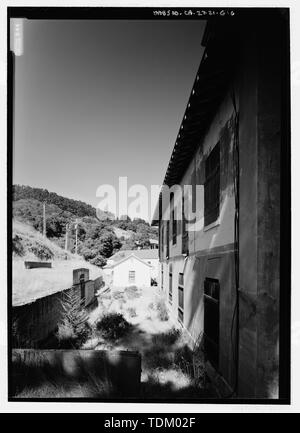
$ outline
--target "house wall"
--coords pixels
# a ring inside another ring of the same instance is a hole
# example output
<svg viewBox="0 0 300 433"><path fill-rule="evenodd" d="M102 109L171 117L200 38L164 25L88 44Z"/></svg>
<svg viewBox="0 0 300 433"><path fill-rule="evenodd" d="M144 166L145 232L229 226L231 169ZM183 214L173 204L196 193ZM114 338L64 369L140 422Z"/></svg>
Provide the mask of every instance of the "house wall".
<svg viewBox="0 0 300 433"><path fill-rule="evenodd" d="M233 191L233 106L229 92L223 99L207 132L184 175L181 184L191 184L193 168L197 170L196 182L203 186L205 160L211 149L220 141L221 151L221 182L220 186L221 202L219 222L206 229L203 225L203 204L197 214L197 229L189 234L187 259L182 253L182 230L178 232L176 244L173 246L171 224L169 236L169 257L167 257L166 221L160 220L160 258L161 264L159 273L160 285L168 301L170 264L173 269L172 287L173 291L171 311L177 318L178 310L178 273L184 271L184 327L193 342L204 332L204 277L216 278L220 281L219 372L231 389L235 389L239 397L279 398L279 315L280 229L280 183L282 56L284 38L277 27L269 28L263 25L254 30L249 28L242 44L240 66L230 86L234 89L239 117L239 244L238 267L239 274L238 299L235 284L234 231L235 197ZM198 194L203 202L203 187ZM238 313L238 336L235 332ZM191 202L191 195L184 199Z"/></svg>
<svg viewBox="0 0 300 433"><path fill-rule="evenodd" d="M184 273L184 327L191 339L191 343L201 338L204 330L204 278L211 278L218 279L220 283L220 317L219 368L227 382L233 385L234 379L234 369L232 365L231 326L235 302L234 281L234 223L235 201L233 189L233 167L232 162L233 140L233 105L229 94L227 94L208 130L203 142L197 150L182 180L181 185L192 184L192 173L196 169L196 180L200 187L197 198L201 204L195 222L191 224L188 239L189 256L185 257L182 253L182 226L178 231L176 245L172 241L172 232L170 223L170 252L169 259L167 259L165 245L161 258L163 269L163 282L164 292L167 299L169 290L169 269L172 264L172 304L168 301L173 315L178 318L178 283L179 273ZM213 148L220 141L220 214L217 223L204 227L204 198L205 160ZM191 208L192 196L187 194L185 200ZM180 200L175 201L175 206L181 206ZM166 244L166 229L163 243ZM182 225L181 221L176 223ZM165 227L166 222L162 222Z"/></svg>
<svg viewBox="0 0 300 433"><path fill-rule="evenodd" d="M283 94L283 53L285 49L285 36L282 32L282 26L272 22L264 29L257 30L247 42L244 50L247 54L244 59L245 67L241 75L240 88L241 121L240 134L240 162L243 173L240 177L240 253L239 260L240 266L239 277L240 281L239 310L240 321L239 330L239 395L243 397L253 395L262 398L279 398L279 351L280 347L279 334L280 274L280 211L281 145L286 151L288 144L282 139L282 117L286 114L281 112Z"/></svg>
<svg viewBox="0 0 300 433"><path fill-rule="evenodd" d="M112 282L113 286L118 287L124 287L129 285L144 286L150 286L151 282L151 268L147 265L141 261L133 257L131 257L117 265L113 269ZM135 283L129 282L129 271L135 271Z"/></svg>
<svg viewBox="0 0 300 433"><path fill-rule="evenodd" d="M157 279L158 275L159 263L158 257L157 259L144 259L144 261L148 264L150 264L152 268L151 269L151 277Z"/></svg>

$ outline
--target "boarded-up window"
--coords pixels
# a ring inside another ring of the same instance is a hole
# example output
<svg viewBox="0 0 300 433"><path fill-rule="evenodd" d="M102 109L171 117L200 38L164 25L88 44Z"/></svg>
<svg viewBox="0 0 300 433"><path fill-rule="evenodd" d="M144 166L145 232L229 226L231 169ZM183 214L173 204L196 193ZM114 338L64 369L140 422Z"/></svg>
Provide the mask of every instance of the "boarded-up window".
<svg viewBox="0 0 300 433"><path fill-rule="evenodd" d="M184 278L183 273L179 273L178 286L178 319L183 325L184 321Z"/></svg>
<svg viewBox="0 0 300 433"><path fill-rule="evenodd" d="M177 221L175 215L174 195L174 194L175 193L171 193L170 198L171 213L172 229L172 244L175 245L177 240Z"/></svg>
<svg viewBox="0 0 300 433"><path fill-rule="evenodd" d="M210 224L217 220L219 216L220 194L220 147L219 142L211 152L207 158L205 164L205 176L204 199L204 222L205 226Z"/></svg>
<svg viewBox="0 0 300 433"><path fill-rule="evenodd" d="M182 254L188 254L188 232L186 229L185 209L184 211L185 204L185 201L184 192L182 195Z"/></svg>
<svg viewBox="0 0 300 433"><path fill-rule="evenodd" d="M205 338L204 341L205 349L208 359L217 369L219 361L219 309L220 287L218 279L206 278L204 284L204 334Z"/></svg>
<svg viewBox="0 0 300 433"><path fill-rule="evenodd" d="M167 226L166 241L166 255L168 259L169 255L169 250L170 234L170 227L169 229L170 225L168 220L167 222Z"/></svg>
<svg viewBox="0 0 300 433"><path fill-rule="evenodd" d="M161 225L160 234L159 245L160 243L160 259L163 259L164 249L164 227L165 226Z"/></svg>
<svg viewBox="0 0 300 433"><path fill-rule="evenodd" d="M172 283L173 285L172 278L172 264L169 264L169 302L172 303Z"/></svg>
<svg viewBox="0 0 300 433"><path fill-rule="evenodd" d="M194 169L191 176L192 195L192 212L195 213L196 211L196 190L197 192L196 185L196 170Z"/></svg>
<svg viewBox="0 0 300 433"><path fill-rule="evenodd" d="M85 275L83 274L81 274L79 278L80 286L81 295L81 299L84 299L85 297Z"/></svg>

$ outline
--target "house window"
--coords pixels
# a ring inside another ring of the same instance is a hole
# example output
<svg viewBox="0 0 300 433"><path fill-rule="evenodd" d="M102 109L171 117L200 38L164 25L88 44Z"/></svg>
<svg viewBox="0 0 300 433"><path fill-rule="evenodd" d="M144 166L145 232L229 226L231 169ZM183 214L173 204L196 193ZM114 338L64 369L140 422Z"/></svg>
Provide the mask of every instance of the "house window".
<svg viewBox="0 0 300 433"><path fill-rule="evenodd" d="M205 164L205 174L204 197L204 225L206 226L214 222L218 219L219 215L220 195L220 147L219 142L211 152L207 158Z"/></svg>
<svg viewBox="0 0 300 433"><path fill-rule="evenodd" d="M79 280L80 284L81 298L82 299L86 298L85 297L85 275L83 274L81 274Z"/></svg>
<svg viewBox="0 0 300 433"><path fill-rule="evenodd" d="M206 278L204 282L204 345L206 354L209 361L217 368L219 361L219 308L220 286L218 279Z"/></svg>
<svg viewBox="0 0 300 433"><path fill-rule="evenodd" d="M182 254L188 254L188 232L186 229L185 209L184 211L185 204L185 198L183 193L182 196Z"/></svg>
<svg viewBox="0 0 300 433"><path fill-rule="evenodd" d="M169 301L171 305L172 303L172 264L170 264L169 267Z"/></svg>
<svg viewBox="0 0 300 433"><path fill-rule="evenodd" d="M131 270L130 272L129 270L129 283L135 283L135 271Z"/></svg>
<svg viewBox="0 0 300 433"><path fill-rule="evenodd" d="M166 256L168 259L169 255L169 244L170 238L169 240L170 236L170 225L168 220L167 222L167 227L166 232L167 230L166 237Z"/></svg>
<svg viewBox="0 0 300 433"><path fill-rule="evenodd" d="M177 240L177 221L175 217L174 197L174 193L171 193L170 204L171 202L171 212L172 230L172 244L175 245Z"/></svg>
<svg viewBox="0 0 300 433"><path fill-rule="evenodd" d="M165 226L161 225L160 238L160 256L161 260L163 258L164 248L164 227Z"/></svg>
<svg viewBox="0 0 300 433"><path fill-rule="evenodd" d="M179 273L178 286L178 319L183 325L184 321L184 278L183 273Z"/></svg>

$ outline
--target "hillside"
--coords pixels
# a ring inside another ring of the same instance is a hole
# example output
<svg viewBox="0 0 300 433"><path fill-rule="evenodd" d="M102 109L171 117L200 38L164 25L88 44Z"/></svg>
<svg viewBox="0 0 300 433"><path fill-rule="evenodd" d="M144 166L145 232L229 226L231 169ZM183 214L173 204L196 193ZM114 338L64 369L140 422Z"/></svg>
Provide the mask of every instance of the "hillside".
<svg viewBox="0 0 300 433"><path fill-rule="evenodd" d="M46 236L55 244L73 253L75 252L76 229L77 227L77 252L87 261L94 265L101 267L105 265L108 258L120 249L150 248L150 239L157 239L157 229L152 227L142 219L131 219L125 216L121 219L111 219L99 220L96 216L96 211L92 206L82 202L66 198L42 189L26 186L14 185L13 215L15 220L29 225L41 234L43 230L43 210L45 202L46 228Z"/></svg>
<svg viewBox="0 0 300 433"><path fill-rule="evenodd" d="M48 190L39 188L34 188L29 186L17 185L13 185L13 200L17 201L21 199L26 199L24 200L33 199L37 200L40 202L46 202L49 204L55 205L59 207L61 211L66 211L71 213L79 217L88 216L96 217L96 209L92 206L79 200L75 200L60 196L54 192L49 192Z"/></svg>
<svg viewBox="0 0 300 433"><path fill-rule="evenodd" d="M90 269L90 279L94 279L102 275L101 269L89 263L79 256L66 252L54 243L44 237L32 227L24 223L13 221L13 305L19 305L56 292L63 290L72 286L72 271L77 268L84 267ZM52 268L48 269L25 269L24 260L46 260L52 262Z"/></svg>

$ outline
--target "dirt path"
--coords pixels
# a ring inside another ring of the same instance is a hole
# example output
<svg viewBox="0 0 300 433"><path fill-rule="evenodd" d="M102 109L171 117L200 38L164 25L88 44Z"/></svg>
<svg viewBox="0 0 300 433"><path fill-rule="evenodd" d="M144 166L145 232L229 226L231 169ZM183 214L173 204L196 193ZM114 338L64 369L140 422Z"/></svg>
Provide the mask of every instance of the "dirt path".
<svg viewBox="0 0 300 433"><path fill-rule="evenodd" d="M155 287L137 289L137 291L129 296L123 291L110 292L101 297L98 308L91 313L90 322L95 323L102 315L115 312L122 313L128 322L132 325L127 335L114 342L108 342L99 336L93 341L88 342L88 346L97 350L135 350L140 352L142 356L142 396L146 399L152 398L165 400L170 398L174 399L189 398L194 399L208 396L208 392L205 388L204 372L203 363L197 366L197 378L192 378L191 372L196 370L192 364L191 352L178 324L174 322L170 316L167 320L162 320L157 307L158 301L161 296Z"/></svg>

